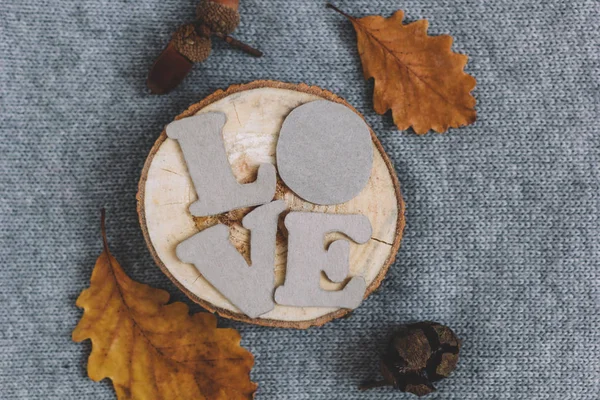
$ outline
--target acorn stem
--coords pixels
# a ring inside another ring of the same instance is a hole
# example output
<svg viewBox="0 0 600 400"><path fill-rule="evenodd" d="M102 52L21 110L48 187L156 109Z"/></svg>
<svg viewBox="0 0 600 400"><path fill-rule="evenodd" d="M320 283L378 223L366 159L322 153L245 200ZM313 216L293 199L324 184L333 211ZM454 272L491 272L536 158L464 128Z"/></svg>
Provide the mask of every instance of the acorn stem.
<svg viewBox="0 0 600 400"><path fill-rule="evenodd" d="M359 390L363 391L368 390L374 388L386 386L390 386L390 383L384 380L374 380L363 383L359 386Z"/></svg>
<svg viewBox="0 0 600 400"><path fill-rule="evenodd" d="M237 48L253 56L260 57L264 54L259 50L254 48L232 37L218 32L213 32L212 35L217 37L221 39L233 47Z"/></svg>

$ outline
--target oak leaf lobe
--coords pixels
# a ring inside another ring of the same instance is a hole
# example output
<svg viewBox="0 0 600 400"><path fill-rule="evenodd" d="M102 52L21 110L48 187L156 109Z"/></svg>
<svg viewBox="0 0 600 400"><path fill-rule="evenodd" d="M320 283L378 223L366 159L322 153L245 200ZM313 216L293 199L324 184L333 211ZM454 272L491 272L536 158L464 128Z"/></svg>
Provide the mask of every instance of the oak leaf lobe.
<svg viewBox="0 0 600 400"><path fill-rule="evenodd" d="M399 10L390 17L370 16L359 18L352 17L333 6L327 5L351 21L357 34L358 50L361 60L365 79L374 78L374 108L377 113L384 114L391 108L394 122L400 130L405 130L412 126L417 135L426 133L431 129L443 134L449 128L472 124L476 120L475 100L471 93L477 81L463 70L469 58L465 55L454 53L451 49L453 38L447 35L431 36L427 34L428 20L420 20L403 25L404 13Z"/></svg>
<svg viewBox="0 0 600 400"><path fill-rule="evenodd" d="M90 287L82 291L75 305L84 309L84 314L72 334L73 341L79 342L90 338L92 342L92 351L88 360L88 376L95 381L110 378L114 386L118 399L166 399L244 400L253 398L257 385L250 381L249 374L254 361L251 353L241 347L239 333L232 329L217 328L216 317L208 312L189 315L187 305L178 301L167 305L170 296L167 292L134 281L127 276L109 250L106 239L103 216L102 223L104 250L97 261L92 274Z"/></svg>

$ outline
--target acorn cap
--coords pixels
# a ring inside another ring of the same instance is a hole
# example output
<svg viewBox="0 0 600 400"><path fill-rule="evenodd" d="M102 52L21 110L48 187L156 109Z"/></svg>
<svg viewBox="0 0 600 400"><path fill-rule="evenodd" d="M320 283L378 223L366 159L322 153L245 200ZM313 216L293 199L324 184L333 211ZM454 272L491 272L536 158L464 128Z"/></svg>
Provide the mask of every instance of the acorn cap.
<svg viewBox="0 0 600 400"><path fill-rule="evenodd" d="M382 386L393 386L400 391L412 393L418 396L423 396L435 391L434 383L449 376L456 368L459 356L461 341L450 328L435 322L427 321L400 326L393 335L380 364L383 380L374 380L363 383L358 389L365 390Z"/></svg>
<svg viewBox="0 0 600 400"><path fill-rule="evenodd" d="M210 28L211 31L221 33L227 35L233 32L239 24L240 16L237 10L237 5L235 1L226 2L222 0L219 1L203 0L197 5L196 13L197 19Z"/></svg>
<svg viewBox="0 0 600 400"><path fill-rule="evenodd" d="M204 37L197 34L194 24L181 25L173 35L172 40L176 50L192 62L201 62L207 59L211 51L211 42L210 38Z"/></svg>
<svg viewBox="0 0 600 400"><path fill-rule="evenodd" d="M392 337L386 353L382 359L381 370L385 380L400 390L422 396L435 391L433 383L449 376L457 365L461 341L449 327L433 322L427 321L402 326Z"/></svg>

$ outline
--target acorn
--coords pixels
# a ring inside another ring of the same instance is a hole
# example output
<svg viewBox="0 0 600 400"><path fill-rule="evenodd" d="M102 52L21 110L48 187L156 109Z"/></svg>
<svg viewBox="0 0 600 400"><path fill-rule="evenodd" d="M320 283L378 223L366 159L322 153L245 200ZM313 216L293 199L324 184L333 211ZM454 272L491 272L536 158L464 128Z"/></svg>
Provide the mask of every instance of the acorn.
<svg viewBox="0 0 600 400"><path fill-rule="evenodd" d="M383 380L366 382L358 388L364 390L384 386L392 386L400 391L412 393L418 396L423 396L435 391L434 383L449 376L457 366L461 341L450 328L435 322L426 321L402 326L393 334L381 362L380 367Z"/></svg>
<svg viewBox="0 0 600 400"><path fill-rule="evenodd" d="M239 0L215 0L211 1L207 0L203 0L198 5L196 9L196 16L198 21L210 28L211 31L221 33L226 35L231 33L238 27L240 20L240 16L238 12Z"/></svg>
<svg viewBox="0 0 600 400"><path fill-rule="evenodd" d="M148 76L147 85L153 94L163 94L169 92L181 83L185 77L191 70L194 63L202 62L207 59L211 52L211 37L218 37L231 45L257 57L263 56L261 52L229 36L239 25L240 17L238 12L239 0L202 0L197 7L197 20L193 23L189 23L182 26L174 33L169 43L152 66Z"/></svg>
<svg viewBox="0 0 600 400"><path fill-rule="evenodd" d="M195 24L187 24L180 27L173 35L172 41L174 42L174 46L177 51L186 58L193 63L197 63L202 62L207 59L211 51L211 41L210 37L201 36L197 33Z"/></svg>

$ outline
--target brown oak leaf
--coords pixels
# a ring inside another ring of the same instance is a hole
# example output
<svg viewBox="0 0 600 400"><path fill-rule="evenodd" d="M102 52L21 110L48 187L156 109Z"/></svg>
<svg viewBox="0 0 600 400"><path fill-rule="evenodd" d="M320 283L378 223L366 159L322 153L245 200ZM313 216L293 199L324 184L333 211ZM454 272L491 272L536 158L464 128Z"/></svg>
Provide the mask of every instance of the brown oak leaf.
<svg viewBox="0 0 600 400"><path fill-rule="evenodd" d="M328 4L328 7L334 9L351 21L357 34L358 50L361 60L365 79L374 78L374 108L377 113L384 114L391 108L394 122L400 130L407 130L411 125L417 134L423 134L432 129L440 133L445 132L450 127L458 127L471 124L476 120L475 100L471 93L477 81L463 70L469 57L451 51L453 38L447 35L427 36L428 20L420 20L404 25L402 23L404 15L402 11L395 12L391 17L371 16L355 18Z"/></svg>
<svg viewBox="0 0 600 400"><path fill-rule="evenodd" d="M253 355L240 346L240 334L232 329L217 328L216 317L208 313L189 315L187 306L179 301L167 305L170 296L167 292L134 281L126 275L119 264L109 251L106 238L103 212L102 217L102 231L104 250L97 261L92 274L90 287L82 292L75 305L84 309L84 314L73 332L72 337L76 343L91 338L92 350L88 362L88 376L96 382L109 377L113 383L118 399L165 399L194 399L221 400L252 399L258 385L250 381L249 374L254 362Z"/></svg>

